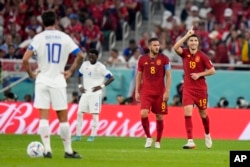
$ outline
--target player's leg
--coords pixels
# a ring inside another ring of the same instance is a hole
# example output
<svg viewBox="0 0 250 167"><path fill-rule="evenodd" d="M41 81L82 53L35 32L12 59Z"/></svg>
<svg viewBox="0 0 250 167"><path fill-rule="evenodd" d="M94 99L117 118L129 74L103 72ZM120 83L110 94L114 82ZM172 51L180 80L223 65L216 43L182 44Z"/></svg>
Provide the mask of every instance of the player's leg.
<svg viewBox="0 0 250 167"><path fill-rule="evenodd" d="M164 127L163 117L164 116L160 114L156 114L156 125L157 135L155 144L155 148L160 148L160 144L161 140Z"/></svg>
<svg viewBox="0 0 250 167"><path fill-rule="evenodd" d="M51 88L50 90L50 94L52 101L52 107L55 111L56 109L57 116L59 120L59 131L61 138L63 142L65 154L64 155L65 158L81 158L81 157L77 152L73 151L71 143L71 136L70 127L68 121L67 110L68 106L67 105L67 101L66 88Z"/></svg>
<svg viewBox="0 0 250 167"><path fill-rule="evenodd" d="M197 105L199 109L199 113L202 120L203 125L205 133L205 144L207 148L211 148L212 146L212 141L210 133L210 125L209 118L207 112L207 101L208 103L207 97L208 99L207 91L201 91L197 92L197 94L198 98L197 96L196 106Z"/></svg>
<svg viewBox="0 0 250 167"><path fill-rule="evenodd" d="M50 141L50 137L49 120L48 122L49 117L50 99L48 87L45 85L40 84L36 84L35 89L36 98L35 98L34 102L34 106L35 108L39 108L40 116L39 126L38 130L45 149L44 157L47 158L52 158L52 154L51 153L52 151Z"/></svg>
<svg viewBox="0 0 250 167"><path fill-rule="evenodd" d="M192 149L196 147L196 146L193 140L193 128L192 117L193 105L187 105L185 106L184 107L184 111L185 121L185 125L186 133L188 141L187 142L183 147L183 149Z"/></svg>
<svg viewBox="0 0 250 167"><path fill-rule="evenodd" d="M211 148L212 146L212 141L210 133L209 117L208 116L206 110L199 110L200 116L202 120L203 125L205 133L205 144L207 148Z"/></svg>
<svg viewBox="0 0 250 167"><path fill-rule="evenodd" d="M97 134L99 119L99 114L101 110L102 100L102 95L100 94L92 94L89 99L89 105L90 111L92 114L92 120L91 129L91 133L88 139L86 140L89 141L94 141L95 137Z"/></svg>
<svg viewBox="0 0 250 167"><path fill-rule="evenodd" d="M84 111L87 111L87 100L88 100L86 95L82 94L82 95L79 101L77 115L76 133L76 135L72 137L72 141L79 141L81 140L81 136L82 132L81 134L83 120L84 116Z"/></svg>
<svg viewBox="0 0 250 167"><path fill-rule="evenodd" d="M192 149L196 147L196 146L193 140L193 125L192 120L193 104L196 102L194 101L195 95L195 91L188 89L183 89L183 96L182 103L184 107L184 113L185 125L186 133L188 141L187 142L183 147L183 149Z"/></svg>

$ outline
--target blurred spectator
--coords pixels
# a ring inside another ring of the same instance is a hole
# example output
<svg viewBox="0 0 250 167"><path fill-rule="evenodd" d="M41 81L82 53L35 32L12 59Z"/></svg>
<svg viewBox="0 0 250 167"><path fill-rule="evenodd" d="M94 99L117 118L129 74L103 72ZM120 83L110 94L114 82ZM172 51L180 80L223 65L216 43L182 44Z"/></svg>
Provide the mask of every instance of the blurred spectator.
<svg viewBox="0 0 250 167"><path fill-rule="evenodd" d="M82 29L83 31L82 25L78 20L78 15L74 13L73 13L69 15L70 20L70 24L65 28L65 33L69 34L75 42L76 43L79 45L81 39L81 35Z"/></svg>
<svg viewBox="0 0 250 167"><path fill-rule="evenodd" d="M13 92L9 91L5 92L4 96L5 94L5 102L13 102L17 101L17 97Z"/></svg>
<svg viewBox="0 0 250 167"><path fill-rule="evenodd" d="M191 12L188 16L185 22L186 28L186 30L188 30L192 27L191 26L197 27L198 24L200 20L198 13L199 15L199 11L198 7L193 5L190 10Z"/></svg>
<svg viewBox="0 0 250 167"><path fill-rule="evenodd" d="M244 35L244 40L241 52L241 59L244 65L245 64L250 64L250 46L249 48L250 44L250 32L249 30L245 32Z"/></svg>
<svg viewBox="0 0 250 167"><path fill-rule="evenodd" d="M202 21L201 20L198 24L197 30L195 31L197 35L198 35L200 39L199 38L200 45L199 43L200 48L203 52L207 53L210 48L210 41L208 35L209 34L208 31L205 30L205 23Z"/></svg>
<svg viewBox="0 0 250 167"><path fill-rule="evenodd" d="M30 20L30 24L28 24L25 28L25 32L28 34L31 29L36 31L34 32L36 33L40 33L42 31L42 27L38 22L36 16L31 16Z"/></svg>
<svg viewBox="0 0 250 167"><path fill-rule="evenodd" d="M229 41L227 45L229 58L230 58L230 64L242 64L241 57L241 48L240 41L238 39L238 34L236 30L233 30L232 32L231 30L230 37Z"/></svg>
<svg viewBox="0 0 250 167"><path fill-rule="evenodd" d="M71 103L74 104L72 103L78 104L80 98L79 97L78 92L74 91L73 93L72 91L72 96Z"/></svg>
<svg viewBox="0 0 250 167"><path fill-rule="evenodd" d="M4 43L0 46L1 50L3 50L6 54L8 51L8 46L12 44L14 44L13 39L11 35L12 34L5 34L4 39ZM16 45L15 47L17 48Z"/></svg>
<svg viewBox="0 0 250 167"><path fill-rule="evenodd" d="M172 15L176 15L175 14L176 0L163 0L163 5L165 9L166 10L170 11Z"/></svg>
<svg viewBox="0 0 250 167"><path fill-rule="evenodd" d="M138 49L135 49L131 57L128 61L128 67L131 68L136 68L137 66L138 60L141 55L141 51L140 48L136 48Z"/></svg>
<svg viewBox="0 0 250 167"><path fill-rule="evenodd" d="M148 50L148 41L150 37L149 33L145 31L145 32L142 33L141 38L139 42L140 48L142 49L143 53L146 53Z"/></svg>
<svg viewBox="0 0 250 167"><path fill-rule="evenodd" d="M209 32L212 32L210 31L214 30L214 26L216 22L215 15L214 17L214 12L212 9L211 11L207 13L206 18L204 21L205 26L205 30Z"/></svg>
<svg viewBox="0 0 250 167"><path fill-rule="evenodd" d="M127 46L123 51L123 55L126 61L128 61L138 47L137 43L136 43L135 39L130 39L128 44L128 48Z"/></svg>
<svg viewBox="0 0 250 167"><path fill-rule="evenodd" d="M175 24L181 25L180 24L180 20L177 16L173 16L171 12L167 11L164 11L162 23L161 27L166 31L172 30Z"/></svg>
<svg viewBox="0 0 250 167"><path fill-rule="evenodd" d="M229 62L229 58L226 45L224 41L222 39L221 34L218 33L218 31L214 31L209 34L209 38L211 39L211 50L212 48L215 52L215 62L213 63L228 64Z"/></svg>
<svg viewBox="0 0 250 167"><path fill-rule="evenodd" d="M181 11L181 17L180 15L181 22L185 22L187 19L189 15L191 7L193 4L191 0L188 0L185 2L185 6L184 7Z"/></svg>
<svg viewBox="0 0 250 167"><path fill-rule="evenodd" d="M81 41L81 45L87 49L87 50L91 48L96 48L97 43L100 42L101 35L102 35L100 30L98 26L96 25L94 25L93 21L90 19L86 19L85 24L83 27L83 39Z"/></svg>
<svg viewBox="0 0 250 167"><path fill-rule="evenodd" d="M172 101L169 105L170 106L182 106L182 103L179 95L174 95Z"/></svg>
<svg viewBox="0 0 250 167"><path fill-rule="evenodd" d="M109 58L107 59L106 64L106 65L111 67L124 66L126 62L126 61L122 55L119 55L119 53L117 49L113 48L114 49L111 49Z"/></svg>
<svg viewBox="0 0 250 167"><path fill-rule="evenodd" d="M97 24L100 28L103 19L104 13L104 12L107 8L108 7L104 4L106 3L103 3L103 0L95 0L94 3L89 6L89 10L94 20L93 20L95 24Z"/></svg>
<svg viewBox="0 0 250 167"><path fill-rule="evenodd" d="M139 0L139 2L140 2L142 6L141 11L143 20L148 20L148 17L149 13L148 15L149 8L149 4L148 0Z"/></svg>
<svg viewBox="0 0 250 167"><path fill-rule="evenodd" d="M4 56L3 58L6 59L22 59L22 55L20 55L18 51L14 46L14 44L10 44L8 47L8 51Z"/></svg>
<svg viewBox="0 0 250 167"><path fill-rule="evenodd" d="M136 12L141 10L141 4L136 0L122 0L128 11L129 17L128 22L129 24L131 29L134 30L135 30L135 22Z"/></svg>
<svg viewBox="0 0 250 167"><path fill-rule="evenodd" d="M182 61L182 59L177 54L174 50L172 46L173 46L171 40L166 40L165 44L165 48L163 49L162 53L168 57L171 62L181 63Z"/></svg>
<svg viewBox="0 0 250 167"><path fill-rule="evenodd" d="M24 102L32 102L33 100L32 95L30 94L25 94L24 98Z"/></svg>
<svg viewBox="0 0 250 167"><path fill-rule="evenodd" d="M199 15L202 20L206 20L207 18L207 14L212 11L212 8L210 7L209 0L204 0L201 6L199 11Z"/></svg>

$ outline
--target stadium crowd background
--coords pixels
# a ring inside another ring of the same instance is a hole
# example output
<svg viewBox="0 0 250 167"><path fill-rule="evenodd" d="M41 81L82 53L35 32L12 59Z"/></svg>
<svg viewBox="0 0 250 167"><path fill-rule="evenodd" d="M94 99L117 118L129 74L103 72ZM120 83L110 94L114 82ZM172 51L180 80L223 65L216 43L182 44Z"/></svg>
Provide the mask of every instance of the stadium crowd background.
<svg viewBox="0 0 250 167"><path fill-rule="evenodd" d="M158 24L152 23L152 30L144 31L138 39L131 38L125 48L109 48L108 53L102 60L107 66L114 67L118 64L122 64L129 68L134 68L139 56L145 53L147 49L147 40L151 37L158 37L161 42L162 52L168 56L173 63L181 63L180 59L172 49L173 44L193 25L196 33L200 36L200 49L207 53L213 63L223 65L215 67L218 69L229 70L248 70L237 65L250 64L250 0L188 0L184 1L178 0L150 0L158 3L163 8L161 20L158 20ZM41 13L49 8L57 12L59 22L57 27L71 36L74 40L82 49L87 51L91 48L95 48L99 42L103 47L107 42L107 37L111 31L115 32L117 41L122 40L122 26L124 22L127 22L131 30L135 30L135 16L136 12L140 11L144 22L148 20L148 4L149 0L48 0L40 0L36 1L26 0L0 0L0 59L21 59L33 36L43 30L41 23ZM182 9L178 8L180 3L186 3ZM70 64L74 58L70 56L68 63ZM180 9L180 15L175 11ZM230 66L223 66L225 64Z"/></svg>

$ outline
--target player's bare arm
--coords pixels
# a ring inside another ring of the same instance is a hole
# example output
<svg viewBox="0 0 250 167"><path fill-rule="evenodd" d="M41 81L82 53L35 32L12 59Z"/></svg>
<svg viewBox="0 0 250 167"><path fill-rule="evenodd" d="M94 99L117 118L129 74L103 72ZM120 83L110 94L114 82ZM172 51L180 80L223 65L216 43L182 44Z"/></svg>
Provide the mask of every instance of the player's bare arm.
<svg viewBox="0 0 250 167"><path fill-rule="evenodd" d="M86 57L86 53L80 52L76 54L76 58L75 58L74 62L70 68L70 69L64 72L63 72L65 79L66 79L70 78L74 71L78 68L79 68L82 63L83 59Z"/></svg>
<svg viewBox="0 0 250 167"><path fill-rule="evenodd" d="M182 55L183 50L181 46L182 46L182 45L190 36L194 34L193 25L188 32L179 40L177 41L173 47L176 53L180 55L181 53Z"/></svg>
<svg viewBox="0 0 250 167"><path fill-rule="evenodd" d="M112 75L108 80L104 81L106 82L101 85L96 86L92 88L93 92L100 90L105 87L109 85L110 83L114 81L114 77Z"/></svg>
<svg viewBox="0 0 250 167"><path fill-rule="evenodd" d="M213 67L209 69L208 69L203 72L197 73L191 73L190 75L192 79L196 80L203 76L208 76L216 74L215 73L215 68Z"/></svg>
<svg viewBox="0 0 250 167"><path fill-rule="evenodd" d="M170 90L172 78L171 77L171 71L170 70L166 70L166 72L165 76L166 80L165 91L163 95L163 101L168 101L169 100Z"/></svg>
<svg viewBox="0 0 250 167"><path fill-rule="evenodd" d="M32 72L31 67L30 69L29 61L33 54L33 51L27 49L24 55L22 61L23 59L23 65L30 78L35 79L38 73L36 73Z"/></svg>
<svg viewBox="0 0 250 167"><path fill-rule="evenodd" d="M135 87L136 85L135 92L135 97L136 101L140 101L140 96L139 92L141 83L142 73L141 71L138 71L136 77L136 83Z"/></svg>

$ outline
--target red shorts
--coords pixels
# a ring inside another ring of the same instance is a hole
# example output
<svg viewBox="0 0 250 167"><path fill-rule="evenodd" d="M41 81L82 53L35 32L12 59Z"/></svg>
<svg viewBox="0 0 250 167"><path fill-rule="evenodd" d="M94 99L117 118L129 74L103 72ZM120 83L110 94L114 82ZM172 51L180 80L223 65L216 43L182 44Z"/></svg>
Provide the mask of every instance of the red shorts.
<svg viewBox="0 0 250 167"><path fill-rule="evenodd" d="M191 105L195 104L199 109L203 110L207 108L208 97L207 90L197 90L183 89L182 104L184 105L182 106Z"/></svg>
<svg viewBox="0 0 250 167"><path fill-rule="evenodd" d="M157 114L167 114L168 112L167 106L167 102L165 101L163 101L163 96L161 95L162 96L154 95L141 95L141 109L148 109L154 113Z"/></svg>

